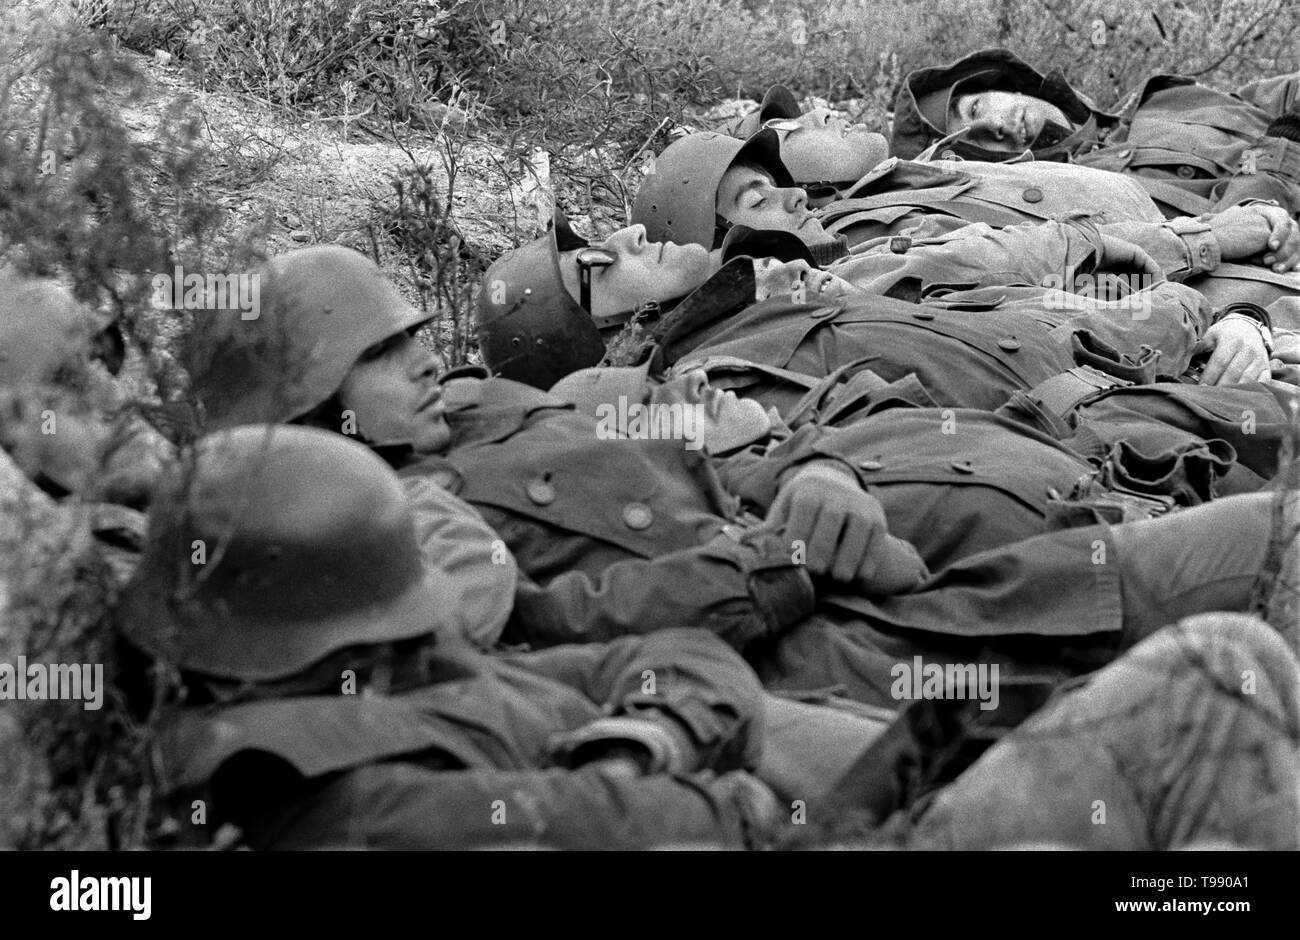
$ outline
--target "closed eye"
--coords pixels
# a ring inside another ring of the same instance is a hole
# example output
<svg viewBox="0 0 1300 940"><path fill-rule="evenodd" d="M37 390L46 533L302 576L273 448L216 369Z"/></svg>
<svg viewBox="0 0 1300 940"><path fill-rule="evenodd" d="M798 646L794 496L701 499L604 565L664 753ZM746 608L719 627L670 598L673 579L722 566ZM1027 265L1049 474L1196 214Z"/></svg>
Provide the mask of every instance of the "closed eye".
<svg viewBox="0 0 1300 940"><path fill-rule="evenodd" d="M409 334L402 332L386 338L370 346L358 357L359 361L368 361L380 358L395 348L398 343Z"/></svg>

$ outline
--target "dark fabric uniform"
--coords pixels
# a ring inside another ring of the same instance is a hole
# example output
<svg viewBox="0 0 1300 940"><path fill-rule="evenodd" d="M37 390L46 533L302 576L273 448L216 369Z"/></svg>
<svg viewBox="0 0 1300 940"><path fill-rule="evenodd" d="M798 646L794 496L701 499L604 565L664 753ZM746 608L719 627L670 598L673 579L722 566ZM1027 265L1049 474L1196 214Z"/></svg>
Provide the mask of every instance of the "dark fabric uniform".
<svg viewBox="0 0 1300 940"><path fill-rule="evenodd" d="M1293 74L1255 81L1234 93L1220 92L1179 76L1154 76L1115 114L1103 112L1070 86L1058 71L1046 77L1004 48L976 52L951 65L917 70L907 76L898 96L891 151L896 157L911 158L945 135L921 114L916 100L981 69L995 69L1008 76L1009 87L1055 103L1078 125L1074 134L1058 144L1036 150L1030 168L1044 161L1068 161L1083 167L1122 173L1147 191L1166 218L1203 215L1252 199L1274 200L1294 213L1300 212L1300 143L1262 135L1273 118L1300 108L1300 76ZM980 211L1023 216L1012 187L1007 193L987 184L936 183L933 175L905 166L902 179L929 192L912 198L912 212L998 224L997 215L981 218ZM1243 299L1268 307L1300 289L1300 278L1293 274L1278 274L1256 264L1223 264L1213 273L1190 282L1217 306ZM827 207L832 229L859 241L900 223L890 215L907 204L906 198L895 208L871 190L893 185L887 179L852 194L867 201ZM973 161L1002 161L1009 157L958 140L940 149L938 167L974 175ZM1023 188L1021 196L1048 202L1054 189L1040 180ZM1109 201L1100 201L1098 222L1119 222ZM961 158L968 162L953 166L942 159ZM990 203L987 193L999 193Z"/></svg>
<svg viewBox="0 0 1300 940"><path fill-rule="evenodd" d="M891 153L910 159L946 134L923 117L917 99L975 73L993 68L1006 77L1007 87L1048 101L1061 108L1076 125L1076 132L1059 144L1034 152L1037 159L1072 160L1093 167L1125 173L1147 189L1168 216L1196 215L1252 197L1277 200L1294 212L1300 209L1300 144L1262 136L1272 119L1295 109L1300 98L1300 75L1286 75L1251 83L1234 94L1217 91L1180 76L1154 75L1114 114L1101 111L1068 84L1059 70L1046 77L1003 48L978 51L950 65L915 70L906 77L896 102ZM937 156L1000 161L1008 157L957 140L947 144Z"/></svg>
<svg viewBox="0 0 1300 940"><path fill-rule="evenodd" d="M695 841L737 847L746 846L750 785L738 771L755 765L762 734L763 698L752 672L726 645L700 630L672 630L598 645L489 657L462 649L435 650L425 686L389 695L309 696L254 701L215 709L185 709L164 729L164 762L173 786L184 794L207 793L215 819L240 824L250 845L260 848L469 848L518 844L581 849L631 848ZM597 762L571 771L557 760L557 745L566 735L610 714L656 723L681 743L688 763L680 775L625 776L609 772Z"/></svg>
<svg viewBox="0 0 1300 940"><path fill-rule="evenodd" d="M713 630L736 648L799 621L812 610L813 590L805 569L792 563L787 543L773 534L745 530L737 499L723 491L705 457L674 440L608 441L598 437L595 420L575 413L567 404L529 386L503 379L448 381L444 399L453 435L450 452L401 469L418 515L423 510L419 480L429 477L474 507L504 541L522 573L504 640L542 645L598 641L633 632L687 625Z"/></svg>
<svg viewBox="0 0 1300 940"><path fill-rule="evenodd" d="M933 801L913 832L915 848L972 849L1044 844L1080 848L1118 850L1172 849L1202 843L1294 851L1300 831L1300 747L1300 671L1282 639L1266 624L1243 616L1218 613L1191 618L1154 634L1111 665L1065 691L994 748ZM1252 678L1249 694L1228 694L1241 688L1244 675ZM1104 824L1099 824L1098 806L1105 808Z"/></svg>
<svg viewBox="0 0 1300 940"><path fill-rule="evenodd" d="M1005 417L975 410L892 407L840 428L807 424L787 436L778 435L717 461L726 487L764 512L773 502L783 475L815 459L833 459L855 474L864 490L881 501L891 533L912 543L932 570L938 570L962 558L1060 528L1147 517L1176 505L1196 505L1211 498L1231 463L1231 451L1220 442L1192 445L1156 461L1126 447L1114 446L1103 461L1092 463L1056 440Z"/></svg>
<svg viewBox="0 0 1300 940"><path fill-rule="evenodd" d="M1160 222L1164 217L1146 192L1135 183L1100 169L1046 161L1009 164L941 160L924 162L891 158L818 210L818 216L830 233L847 237L850 247L874 237L896 235L915 226L922 219L936 217L947 220L951 226L981 222L994 227L1057 220L1072 216L1088 217L1098 224L1127 221Z"/></svg>
<svg viewBox="0 0 1300 940"><path fill-rule="evenodd" d="M899 397L916 404L993 411L1000 410L1059 439L1072 439L1071 447L1090 457L1102 457L1111 446L1125 440L1151 456L1218 437L1242 446L1238 459L1248 472L1228 492L1253 489L1275 474L1277 457L1288 422L1281 398L1293 394L1278 383L1247 383L1226 389L1155 380L1179 375L1186 367L1203 324L1203 308L1170 305L1162 317L1158 304L1148 319L1115 318L1096 311L1050 310L1037 297L1006 298L1007 289L990 288L931 296L921 305L887 297L846 298L818 306L780 300L712 305L697 298L667 330L656 356L661 367L707 369L716 383L777 410L793 427L813 404L825 408L828 384L838 397L824 423L847 424L858 414ZM707 300L709 283L695 292Z"/></svg>
<svg viewBox="0 0 1300 940"><path fill-rule="evenodd" d="M889 672L893 664L924 652L942 660L968 662L993 648L1007 674L1030 667L1059 673L1105 661L1128 634L1111 527L1095 525L1061 531L964 558L938 572L915 593L880 599L834 594L831 585L820 585L818 615L811 617L810 585L787 540L767 529L773 577L758 580L732 553L728 600L742 617L720 616L716 601L719 568L709 549L732 522L725 516L709 516L702 498L688 498L680 486L698 486L708 463L677 441L600 441L594 419L554 407L546 394L510 382L502 394L516 405L502 408L493 388L504 380L462 380L447 396L453 443L448 455L411 464L400 472L411 478L432 476L475 507L501 536L532 584L522 584L504 640L546 645L690 624L709 627L747 654L766 681L791 690L840 685L857 700L892 708ZM1259 563L1249 551L1235 551L1223 563L1245 568L1214 581L1224 593L1215 600L1231 607L1243 580L1252 580ZM626 594L613 595L608 578L621 570L636 572ZM669 447L700 462L699 472L665 456ZM582 588L547 592L554 581L580 582ZM1253 520L1225 537L1249 539ZM592 616L604 603L617 607L617 616ZM723 534L721 538L743 546L747 536ZM757 618L763 608L781 612L777 617ZM541 407L520 407L530 395Z"/></svg>

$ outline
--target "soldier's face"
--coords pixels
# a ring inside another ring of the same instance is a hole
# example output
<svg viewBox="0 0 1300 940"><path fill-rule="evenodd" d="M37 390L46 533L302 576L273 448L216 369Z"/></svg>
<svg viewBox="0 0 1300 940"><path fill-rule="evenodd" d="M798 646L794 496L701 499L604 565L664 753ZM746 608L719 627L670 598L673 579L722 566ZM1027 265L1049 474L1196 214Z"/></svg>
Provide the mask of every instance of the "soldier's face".
<svg viewBox="0 0 1300 940"><path fill-rule="evenodd" d="M414 329L387 338L365 350L337 391L342 407L355 413L357 430L375 445L409 444L419 453L442 453L450 441L450 431L445 419L441 387L435 380L440 362L437 356L414 338Z"/></svg>
<svg viewBox="0 0 1300 940"><path fill-rule="evenodd" d="M671 242L647 242L644 225L634 225L616 231L598 246L616 255L614 264L591 267L591 312L593 316L605 316L626 311L646 302L671 300L686 295L705 282L713 271L709 249L693 244L681 245ZM566 288L576 301L580 296L577 251L561 252L560 267Z"/></svg>
<svg viewBox="0 0 1300 940"><path fill-rule="evenodd" d="M757 401L737 397L734 392L711 387L707 373L702 369L694 369L666 381L652 390L651 401L658 404L700 405L700 417L697 434L706 453L723 453L746 445L766 436L771 431L771 423L764 407Z"/></svg>
<svg viewBox="0 0 1300 940"><path fill-rule="evenodd" d="M781 141L781 158L794 179L801 183L856 181L888 157L888 144L884 137L861 124L851 124L827 108L817 108L794 119L798 129L778 131Z"/></svg>
<svg viewBox="0 0 1300 940"><path fill-rule="evenodd" d="M989 150L1019 152L1025 150L1038 136L1048 122L1069 128L1072 124L1061 110L1048 102L1030 95L997 90L986 90L957 96L951 107L947 129L950 133L964 127L972 128L966 140Z"/></svg>
<svg viewBox="0 0 1300 940"><path fill-rule="evenodd" d="M101 464L112 430L99 410L88 403L83 396L51 388L39 389L0 389L0 446L29 479L45 477L72 493L83 492L93 480Z"/></svg>
<svg viewBox="0 0 1300 940"><path fill-rule="evenodd" d="M0 387L0 445L30 479L43 475L73 493L83 492L102 470L113 435L109 416L118 408L121 398L113 379L100 365L82 356L72 355L34 383L13 387Z"/></svg>
<svg viewBox="0 0 1300 940"><path fill-rule="evenodd" d="M808 245L822 244L831 240L808 206L806 193L800 188L778 188L771 176L764 171L744 166L734 166L725 173L719 186L716 198L716 211L721 216L734 224L743 224L755 229L791 232L799 237Z"/></svg>

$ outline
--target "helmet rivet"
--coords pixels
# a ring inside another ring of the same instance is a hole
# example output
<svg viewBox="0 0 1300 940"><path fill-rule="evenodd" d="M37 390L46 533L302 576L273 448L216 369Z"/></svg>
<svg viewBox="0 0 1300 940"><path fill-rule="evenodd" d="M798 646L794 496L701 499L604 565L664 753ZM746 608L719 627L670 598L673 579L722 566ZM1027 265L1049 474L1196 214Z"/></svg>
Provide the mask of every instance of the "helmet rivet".
<svg viewBox="0 0 1300 940"><path fill-rule="evenodd" d="M523 292L524 296L531 296L532 292L532 288L525 288Z"/></svg>
<svg viewBox="0 0 1300 940"><path fill-rule="evenodd" d="M516 347L520 346L522 342L521 338L516 336L511 338L510 343L511 341L512 346Z"/></svg>

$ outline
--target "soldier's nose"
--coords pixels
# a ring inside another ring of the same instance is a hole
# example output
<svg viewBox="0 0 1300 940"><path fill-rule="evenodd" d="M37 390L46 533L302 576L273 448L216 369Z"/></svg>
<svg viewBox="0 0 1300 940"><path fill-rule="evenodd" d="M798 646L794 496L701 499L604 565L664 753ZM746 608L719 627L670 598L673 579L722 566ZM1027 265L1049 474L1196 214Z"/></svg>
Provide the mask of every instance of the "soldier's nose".
<svg viewBox="0 0 1300 940"><path fill-rule="evenodd" d="M802 209L807 205L807 194L805 190L799 187L793 187L785 190L787 209L792 212L797 212Z"/></svg>
<svg viewBox="0 0 1300 940"><path fill-rule="evenodd" d="M707 372L701 368L690 370L686 377L687 388L693 402L702 401L709 386L709 380Z"/></svg>
<svg viewBox="0 0 1300 940"><path fill-rule="evenodd" d="M646 231L644 225L639 224L626 227L617 231L607 238L602 247L615 252L627 251L638 254L644 247L646 243Z"/></svg>
<svg viewBox="0 0 1300 940"><path fill-rule="evenodd" d="M411 375L413 379L422 380L436 378L440 363L438 358L432 351L420 346L414 357Z"/></svg>

